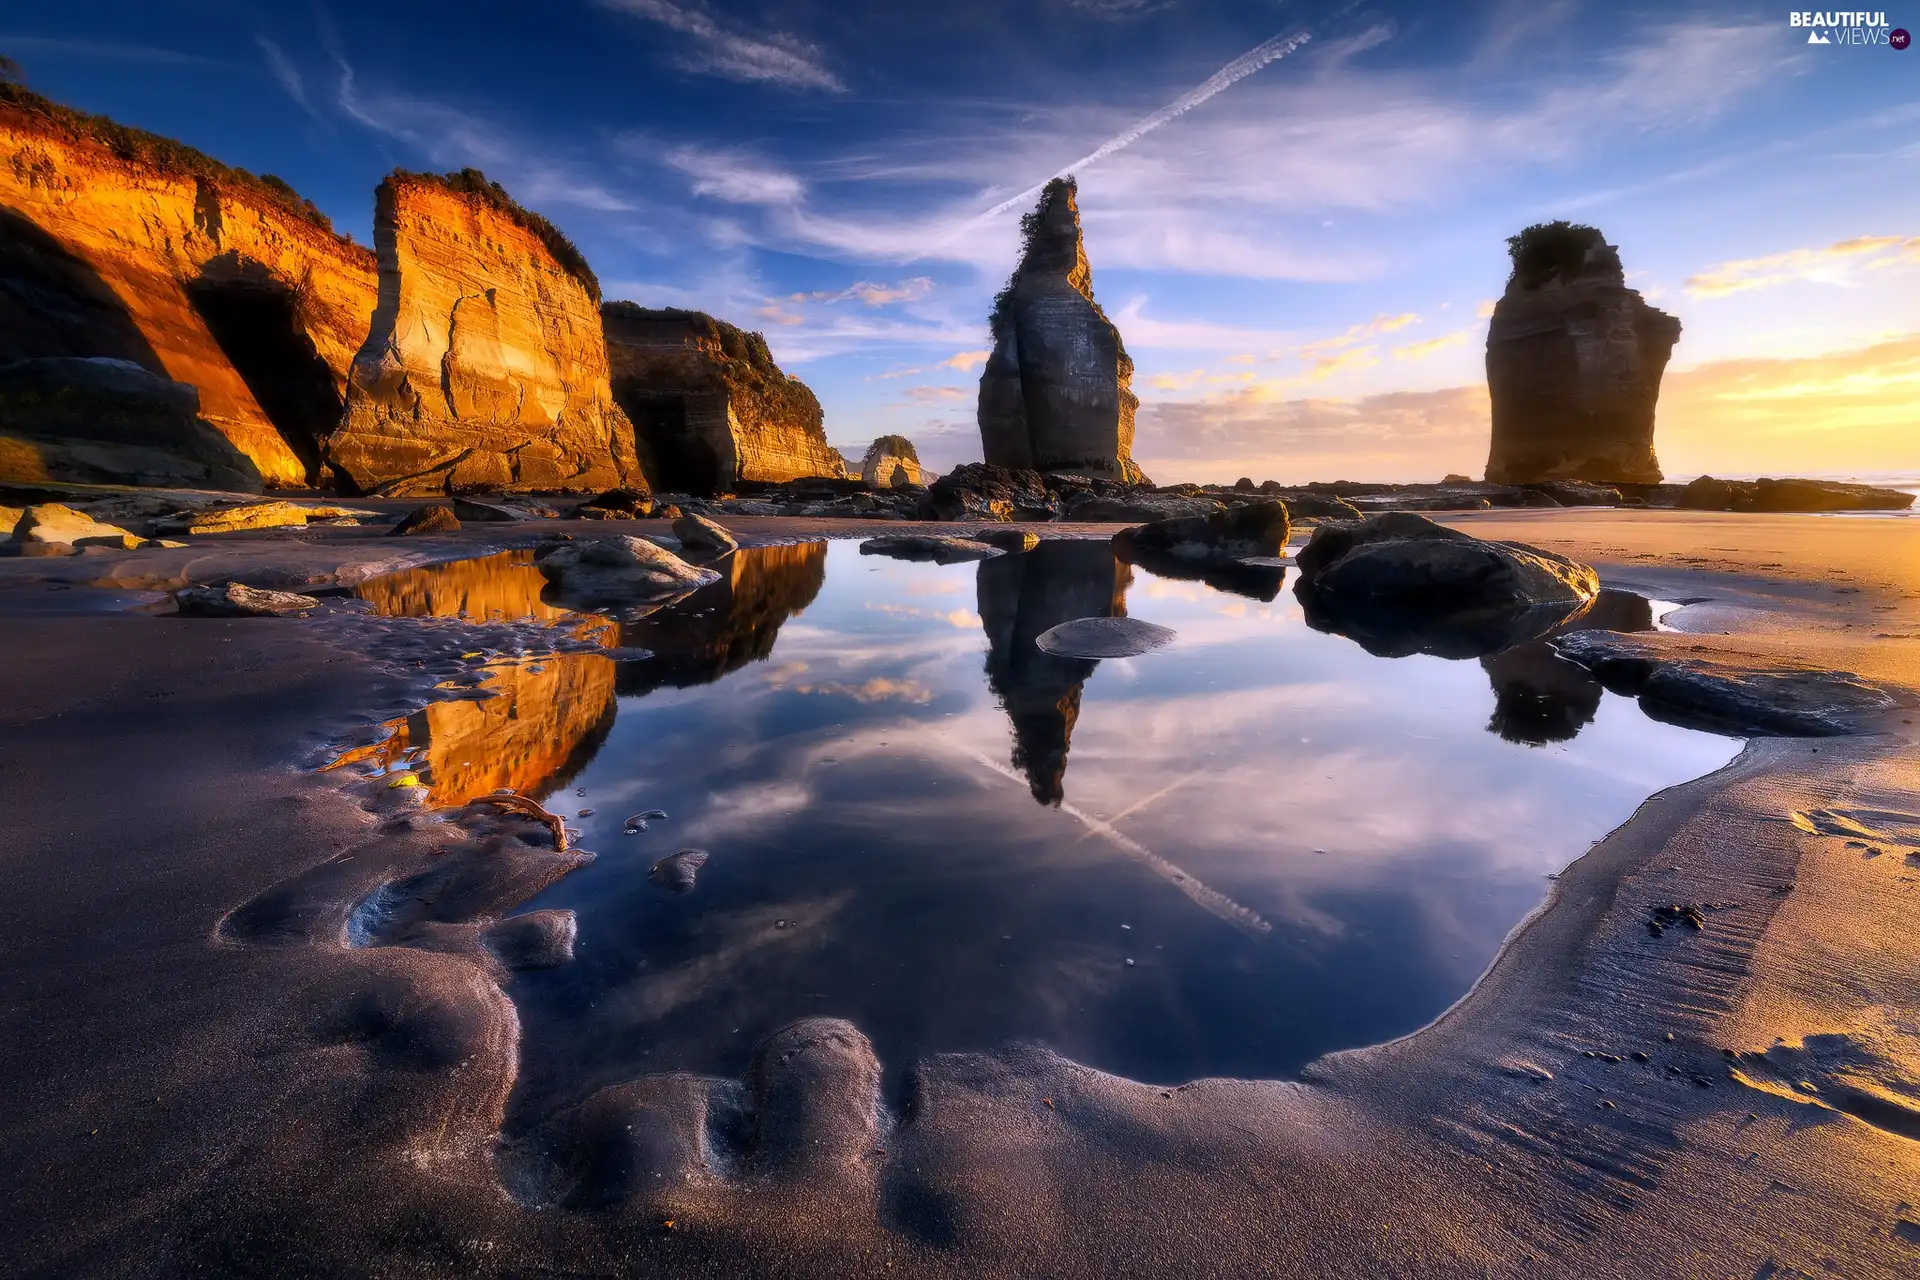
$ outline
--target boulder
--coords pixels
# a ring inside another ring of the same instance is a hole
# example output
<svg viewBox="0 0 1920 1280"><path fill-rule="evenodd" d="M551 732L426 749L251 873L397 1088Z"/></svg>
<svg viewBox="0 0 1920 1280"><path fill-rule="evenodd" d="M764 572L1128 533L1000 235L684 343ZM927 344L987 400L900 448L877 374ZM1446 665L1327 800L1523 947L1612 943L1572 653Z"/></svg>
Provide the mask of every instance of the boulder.
<svg viewBox="0 0 1920 1280"><path fill-rule="evenodd" d="M1874 718L1896 705L1889 692L1851 673L1728 658L1675 654L1648 640L1613 631L1587 630L1560 636L1551 643L1560 656L1589 670L1609 690L1638 698L1649 716L1683 726L1742 736L1831 736L1868 731Z"/></svg>
<svg viewBox="0 0 1920 1280"><path fill-rule="evenodd" d="M1620 489L1610 485L1591 484L1578 481L1545 481L1522 486L1529 494L1547 497L1555 504L1564 507L1597 506L1619 506L1624 501Z"/></svg>
<svg viewBox="0 0 1920 1280"><path fill-rule="evenodd" d="M599 494L580 504L575 513L576 517L603 518L610 516L637 518L652 514L655 505L650 493L643 487L619 487ZM596 512L605 514L590 515Z"/></svg>
<svg viewBox="0 0 1920 1280"><path fill-rule="evenodd" d="M690 848L681 850L655 862L649 872L649 880L673 893L689 893L695 886L698 873L709 860L710 855L704 850Z"/></svg>
<svg viewBox="0 0 1920 1280"><path fill-rule="evenodd" d="M1024 252L1010 282L995 301L990 320L994 344L980 383L978 419L985 462L1005 468L1077 473L1136 485L1146 480L1131 456L1138 400L1129 389L1133 368L1119 333L1093 298L1090 269L1083 244L1074 180L1065 177L1048 182L1034 211L1023 218Z"/></svg>
<svg viewBox="0 0 1920 1280"><path fill-rule="evenodd" d="M1291 519L1360 519L1363 513L1350 502L1336 496L1299 489L1276 489L1268 491L1276 498L1284 502Z"/></svg>
<svg viewBox="0 0 1920 1280"><path fill-rule="evenodd" d="M539 572L567 598L579 602L612 602L655 599L684 594L719 579L719 573L691 566L674 554L641 537L616 536L561 544L541 554L534 563Z"/></svg>
<svg viewBox="0 0 1920 1280"><path fill-rule="evenodd" d="M405 536L440 533L457 531L461 528L460 520L448 505L430 504L414 510L393 526L390 532L394 535Z"/></svg>
<svg viewBox="0 0 1920 1280"><path fill-rule="evenodd" d="M1778 513L1810 513L1857 510L1903 510L1912 507L1915 495L1902 491L1861 484L1802 479L1761 479L1757 481L1728 481L1702 475L1683 487L1675 503L1685 509Z"/></svg>
<svg viewBox="0 0 1920 1280"><path fill-rule="evenodd" d="M805 383L781 371L762 336L693 310L642 308L630 302L609 302L600 308L615 397L634 425L642 467L656 487L705 496L730 491L743 481L773 483L807 477L845 477L845 460L827 444L819 401Z"/></svg>
<svg viewBox="0 0 1920 1280"><path fill-rule="evenodd" d="M51 546L71 547L87 539L112 539L132 537L129 531L114 525L99 522L86 514L61 504L47 503L26 507L13 524L9 542L18 546Z"/></svg>
<svg viewBox="0 0 1920 1280"><path fill-rule="evenodd" d="M923 484L923 476L916 450L910 440L900 435L889 434L877 438L867 450L861 462L861 478L866 484L875 488L901 488Z"/></svg>
<svg viewBox="0 0 1920 1280"><path fill-rule="evenodd" d="M1525 544L1482 540L1411 513L1393 512L1354 522L1323 523L1294 558L1302 575L1295 589L1311 627L1346 635L1382 657L1426 653L1449 658L1481 657L1543 635L1589 605L1600 589L1592 568Z"/></svg>
<svg viewBox="0 0 1920 1280"><path fill-rule="evenodd" d="M1058 497L1049 489L1048 478L1035 470L1002 467L990 464L964 464L941 476L930 486L919 507L922 518L944 521L1047 521L1059 517L1063 507Z"/></svg>
<svg viewBox="0 0 1920 1280"><path fill-rule="evenodd" d="M1190 562L1220 562L1282 555L1292 529L1287 506L1278 500L1268 499L1219 510L1206 515L1154 520L1115 535L1116 552L1125 560L1133 552L1164 555Z"/></svg>
<svg viewBox="0 0 1920 1280"><path fill-rule="evenodd" d="M528 502L495 502L455 496L447 503L456 517L464 522L489 523L521 522L536 518L554 518L558 513L543 504Z"/></svg>
<svg viewBox="0 0 1920 1280"><path fill-rule="evenodd" d="M1473 483L1472 477L1458 473L1447 473L1442 479L1441 483L1448 485L1457 485Z"/></svg>
<svg viewBox="0 0 1920 1280"><path fill-rule="evenodd" d="M687 549L718 555L728 554L738 549L738 542L724 526L697 514L683 514L672 522L673 533Z"/></svg>
<svg viewBox="0 0 1920 1280"><path fill-rule="evenodd" d="M868 539L859 544L862 555L880 555L898 559L949 564L990 558L1002 554L999 550L985 543L964 538L936 535L897 535Z"/></svg>
<svg viewBox="0 0 1920 1280"><path fill-rule="evenodd" d="M192 385L167 378L131 361L117 359L41 357L0 365L0 481L99 483L223 489L258 493L263 484L255 464L200 414L200 395Z"/></svg>
<svg viewBox="0 0 1920 1280"><path fill-rule="evenodd" d="M229 583L222 586L199 586L182 589L174 597L180 614L186 616L229 617L303 616L321 604L315 597L294 593L252 588L238 583Z"/></svg>
<svg viewBox="0 0 1920 1280"><path fill-rule="evenodd" d="M199 535L237 532L284 527L304 527L309 519L307 509L291 502L278 501L190 511L159 521L158 531Z"/></svg>
<svg viewBox="0 0 1920 1280"><path fill-rule="evenodd" d="M1655 409L1662 374L1681 331L1679 320L1647 304L1638 292L1627 288L1617 250L1594 228L1555 223L1530 227L1508 241L1514 268L1489 325L1486 365L1492 412L1492 440L1485 480L1499 485L1573 479L1610 484L1653 484L1662 479L1654 448Z"/></svg>
<svg viewBox="0 0 1920 1280"><path fill-rule="evenodd" d="M548 491L591 493L634 482L640 473L632 426L612 397L597 280L576 249L543 218L522 208L474 169L443 177L394 171L376 190L374 239L382 284L368 332L351 367L342 422L326 441L325 454L344 489L395 496L465 492Z"/></svg>

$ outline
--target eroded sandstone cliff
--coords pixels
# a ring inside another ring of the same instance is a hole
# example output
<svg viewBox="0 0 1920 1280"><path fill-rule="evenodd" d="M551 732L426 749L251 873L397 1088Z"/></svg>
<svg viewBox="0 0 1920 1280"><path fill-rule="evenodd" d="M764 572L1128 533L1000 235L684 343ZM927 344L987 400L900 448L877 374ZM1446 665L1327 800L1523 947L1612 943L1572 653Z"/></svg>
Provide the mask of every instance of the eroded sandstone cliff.
<svg viewBox="0 0 1920 1280"><path fill-rule="evenodd" d="M640 482L632 428L612 398L596 281L575 250L542 219L521 209L474 170L441 177L395 171L376 192L375 245L379 267L379 296L369 332L352 365L343 423L327 442L326 453L343 488L387 494L501 490L596 491Z"/></svg>
<svg viewBox="0 0 1920 1280"><path fill-rule="evenodd" d="M1133 367L1118 332L1094 299L1072 178L1050 181L1033 212L1023 219L1025 250L1015 273L995 302L991 320L994 346L981 378L978 417L986 463L1002 467L1076 473L1134 484L1145 479L1131 457L1138 401L1129 388Z"/></svg>
<svg viewBox="0 0 1920 1280"><path fill-rule="evenodd" d="M909 439L896 434L888 434L875 439L863 456L860 472L863 483L876 488L893 488L920 485L925 482L916 449Z"/></svg>
<svg viewBox="0 0 1920 1280"><path fill-rule="evenodd" d="M773 360L764 338L697 311L642 308L630 302L612 302L602 308L614 395L635 426L644 471L657 489L705 495L728 491L738 482L776 482L817 476L845 477L844 460L827 444L819 401L803 382L784 373Z"/></svg>
<svg viewBox="0 0 1920 1280"><path fill-rule="evenodd" d="M1678 319L1647 304L1638 292L1627 288L1617 250L1594 228L1555 223L1530 228L1509 241L1515 269L1494 312L1488 336L1486 367L1492 406L1492 440L1485 480L1505 484L1571 479L1616 484L1653 484L1662 480L1653 442L1659 381L1682 328Z"/></svg>
<svg viewBox="0 0 1920 1280"><path fill-rule="evenodd" d="M132 362L198 392L198 416L232 447L227 457L212 456L162 440L122 440L109 431L75 443L69 414L42 420L24 410L10 411L0 447L0 474L9 478L217 485L223 488L305 484L318 477L319 442L338 420L348 368L375 305L373 254L340 236L282 183L234 170L178 143L59 106L14 85L0 83L0 363L47 358L100 358Z"/></svg>

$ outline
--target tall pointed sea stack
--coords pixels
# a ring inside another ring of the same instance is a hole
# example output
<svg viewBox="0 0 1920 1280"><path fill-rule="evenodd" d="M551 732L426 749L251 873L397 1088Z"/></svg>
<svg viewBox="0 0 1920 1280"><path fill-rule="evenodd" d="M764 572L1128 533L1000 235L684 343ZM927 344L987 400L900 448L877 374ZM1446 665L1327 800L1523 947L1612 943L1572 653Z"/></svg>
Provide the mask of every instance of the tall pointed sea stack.
<svg viewBox="0 0 1920 1280"><path fill-rule="evenodd" d="M327 441L327 455L343 488L389 494L492 490L594 491L641 482L632 426L612 399L597 280L577 250L547 220L520 207L496 184L471 168L444 177L395 171L376 192L375 243L379 268L378 300L369 333L353 363L342 425Z"/></svg>
<svg viewBox="0 0 1920 1280"><path fill-rule="evenodd" d="M1568 479L1607 483L1658 483L1662 477L1653 446L1655 411L1661 377L1682 328L1678 319L1647 304L1637 291L1626 288L1618 253L1595 228L1559 222L1531 226L1508 241L1514 269L1490 323L1486 365L1492 408L1492 442L1485 480L1496 484Z"/></svg>
<svg viewBox="0 0 1920 1280"><path fill-rule="evenodd" d="M1075 473L1130 483L1146 482L1131 455L1138 401L1129 386L1133 368L1119 334L1092 296L1090 267L1084 251L1074 181L1069 177L1048 182L1034 211L1023 218L1024 252L1018 267L995 303L990 319L995 346L981 378L978 415L985 462L1004 467Z"/></svg>

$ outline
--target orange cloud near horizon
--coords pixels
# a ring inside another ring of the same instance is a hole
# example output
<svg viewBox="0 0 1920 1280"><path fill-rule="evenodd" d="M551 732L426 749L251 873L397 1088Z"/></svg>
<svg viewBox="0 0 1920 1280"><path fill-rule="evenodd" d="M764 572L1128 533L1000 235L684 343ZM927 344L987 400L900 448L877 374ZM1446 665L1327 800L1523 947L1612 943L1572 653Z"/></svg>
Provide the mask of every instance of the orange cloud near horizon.
<svg viewBox="0 0 1920 1280"><path fill-rule="evenodd" d="M1920 332L1856 349L1812 357L1733 359L1668 372L1662 384L1654 442L1667 476L1920 472ZM1447 472L1481 475L1490 438L1490 402L1484 381L1434 390L1378 393L1350 398L1278 399L1273 386L1253 385L1197 398L1160 401L1141 406L1134 455L1156 479L1229 482L1241 475L1295 482L1338 479L1393 481L1436 480Z"/></svg>

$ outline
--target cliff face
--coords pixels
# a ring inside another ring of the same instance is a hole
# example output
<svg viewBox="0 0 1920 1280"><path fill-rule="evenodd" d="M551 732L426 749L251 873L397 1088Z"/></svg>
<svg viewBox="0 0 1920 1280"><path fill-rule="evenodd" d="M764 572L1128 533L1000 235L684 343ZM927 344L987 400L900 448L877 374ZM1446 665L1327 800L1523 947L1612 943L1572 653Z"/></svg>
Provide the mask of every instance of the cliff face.
<svg viewBox="0 0 1920 1280"><path fill-rule="evenodd" d="M1003 467L1079 473L1134 484L1145 480L1130 456L1138 401L1129 388L1133 367L1118 333L1093 298L1073 181L1057 179L1047 185L1036 208L1023 222L1027 247L1012 280L997 300L991 320L994 347L981 379L978 418L986 463Z"/></svg>
<svg viewBox="0 0 1920 1280"><path fill-rule="evenodd" d="M597 281L533 219L475 173L448 180L395 172L377 190L375 232L380 287L370 329L351 367L344 420L326 444L326 453L344 488L388 494L504 490L597 491L634 483L639 476L630 424L613 401L598 312Z"/></svg>
<svg viewBox="0 0 1920 1280"><path fill-rule="evenodd" d="M696 311L642 308L630 302L611 302L602 308L614 395L635 426L644 471L657 489L705 495L728 491L739 481L775 482L818 476L845 477L844 461L826 442L821 408L810 388L775 365L763 337Z"/></svg>
<svg viewBox="0 0 1920 1280"><path fill-rule="evenodd" d="M1660 379L1681 329L1679 320L1645 303L1639 292L1626 288L1617 251L1596 230L1561 225L1531 229L1514 240L1515 271L1493 313L1485 362L1492 404L1492 441L1485 479L1491 483L1524 483L1563 479L1610 483L1658 483L1662 476L1652 443Z"/></svg>
<svg viewBox="0 0 1920 1280"><path fill-rule="evenodd" d="M1057 806L1064 798L1064 779L1071 736L1079 714L1082 685L1098 666L1095 660L1064 657L1044 652L1035 643L1039 635L1057 625L1080 618L1125 616L1125 593L1132 581L1130 568L1117 560L1109 541L1045 540L1027 554L1003 556L981 562L977 579L977 605L990 646L986 664L989 685L1010 717L1013 734L1012 764L1027 777L1032 796L1041 804Z"/></svg>
<svg viewBox="0 0 1920 1280"><path fill-rule="evenodd" d="M290 192L220 165L176 144L56 106L15 87L0 89L0 364L43 357L128 360L199 392L199 416L231 445L232 455L216 462L248 485L303 485L317 477L320 441L338 420L348 368L375 305L374 256L309 219ZM27 478L216 484L205 459L171 458L166 447L94 440L77 452L64 446L63 426L10 417L7 473L39 467L45 474Z"/></svg>

